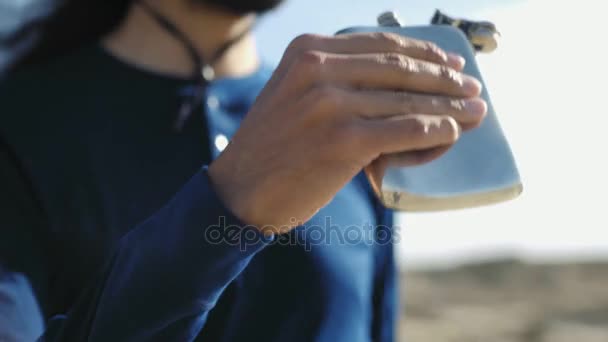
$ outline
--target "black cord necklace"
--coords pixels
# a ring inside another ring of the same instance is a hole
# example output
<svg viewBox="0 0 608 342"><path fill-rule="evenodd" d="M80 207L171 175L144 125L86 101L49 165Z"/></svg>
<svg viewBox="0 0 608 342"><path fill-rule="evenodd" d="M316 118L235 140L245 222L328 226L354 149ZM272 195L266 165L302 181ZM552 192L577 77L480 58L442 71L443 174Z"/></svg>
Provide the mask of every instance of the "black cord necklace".
<svg viewBox="0 0 608 342"><path fill-rule="evenodd" d="M181 42L189 54L194 66L192 80L196 83L193 95L189 96L181 105L175 125L175 130L180 131L187 120L196 108L202 101L205 89L211 81L215 80L215 72L213 65L224 56L227 51L246 36L251 31L251 27L245 30L237 36L221 45L211 56L207 63L199 53L190 39L173 23L145 1L138 1L139 5L163 28L176 39Z"/></svg>

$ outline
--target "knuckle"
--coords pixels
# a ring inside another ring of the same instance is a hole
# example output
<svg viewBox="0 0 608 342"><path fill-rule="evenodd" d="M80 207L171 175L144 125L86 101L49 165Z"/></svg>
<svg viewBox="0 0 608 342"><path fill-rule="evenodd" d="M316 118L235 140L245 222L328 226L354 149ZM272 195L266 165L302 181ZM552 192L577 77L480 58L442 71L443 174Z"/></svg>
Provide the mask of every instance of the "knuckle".
<svg viewBox="0 0 608 342"><path fill-rule="evenodd" d="M411 72L415 72L416 68L415 64L412 59L405 55L398 53L387 53L382 55L381 62L385 64L394 66L409 73Z"/></svg>
<svg viewBox="0 0 608 342"><path fill-rule="evenodd" d="M290 69L290 73L291 77L298 79L308 79L314 77L318 75L322 66L325 60L324 56L321 52L308 50L298 53L294 59Z"/></svg>
<svg viewBox="0 0 608 342"><path fill-rule="evenodd" d="M301 35L292 40L289 44L283 55L283 60L281 60L289 66L298 56L302 51L313 50L317 44L316 42L321 39L320 36L315 35L311 34L301 34Z"/></svg>
<svg viewBox="0 0 608 342"><path fill-rule="evenodd" d="M401 107L405 109L403 110L408 113L416 113L420 112L420 104L416 97L410 93L404 92L403 93L399 93L398 100Z"/></svg>
<svg viewBox="0 0 608 342"><path fill-rule="evenodd" d="M374 34L373 33L373 37L381 42L388 47L395 48L399 48L403 46L404 45L404 41L403 37L397 34L386 32L378 32Z"/></svg>
<svg viewBox="0 0 608 342"><path fill-rule="evenodd" d="M421 117L416 117L411 119L405 127L405 134L412 138L417 140L423 138L428 132L428 126Z"/></svg>
<svg viewBox="0 0 608 342"><path fill-rule="evenodd" d="M459 127L455 120L451 116L445 115L436 116L420 115L410 121L406 128L406 133L412 140L421 142L427 140L442 144L450 144L456 141L459 135Z"/></svg>
<svg viewBox="0 0 608 342"><path fill-rule="evenodd" d="M390 53L386 53L382 56L382 60L386 63L389 64L393 64L402 65L405 61L405 56L401 54L392 52Z"/></svg>
<svg viewBox="0 0 608 342"><path fill-rule="evenodd" d="M324 54L318 51L309 50L301 52L297 55L295 63L298 67L307 69L315 68L323 64L325 60Z"/></svg>
<svg viewBox="0 0 608 342"><path fill-rule="evenodd" d="M291 41L291 42L288 48L290 50L309 49L313 46L320 40L320 36L312 34L301 34Z"/></svg>
<svg viewBox="0 0 608 342"><path fill-rule="evenodd" d="M448 110L452 112L459 113L465 111L465 100L461 99L445 98L444 101L444 105Z"/></svg>
<svg viewBox="0 0 608 342"><path fill-rule="evenodd" d="M459 73L453 69L447 66L443 65L440 65L438 69L438 75L443 81L447 81L451 83L461 83L461 80L459 76Z"/></svg>
<svg viewBox="0 0 608 342"><path fill-rule="evenodd" d="M326 86L317 87L312 90L311 100L316 107L324 111L335 111L343 105L345 100L344 91L337 88L331 86L325 85Z"/></svg>
<svg viewBox="0 0 608 342"><path fill-rule="evenodd" d="M438 46L435 43L431 42L424 42L423 44L423 48L425 55L428 60L432 60L443 61L447 60L447 56L445 52Z"/></svg>

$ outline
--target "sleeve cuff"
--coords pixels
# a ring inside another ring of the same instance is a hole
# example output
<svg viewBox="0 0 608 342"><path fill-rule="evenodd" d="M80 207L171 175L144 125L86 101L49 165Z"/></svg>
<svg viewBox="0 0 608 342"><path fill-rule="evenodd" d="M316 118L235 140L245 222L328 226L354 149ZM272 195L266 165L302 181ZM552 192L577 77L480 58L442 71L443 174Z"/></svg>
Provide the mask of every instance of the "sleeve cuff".
<svg viewBox="0 0 608 342"><path fill-rule="evenodd" d="M209 177L208 170L208 166L204 166L200 173L201 181L205 183L200 186L209 189L206 195L206 210L208 214L218 218L216 223L205 228L205 239L209 242L215 244L220 243L231 246L239 246L240 250L244 252L251 248L256 249L271 243L275 240L275 234L263 234L257 227L250 225L244 223L237 217L225 206L215 190Z"/></svg>

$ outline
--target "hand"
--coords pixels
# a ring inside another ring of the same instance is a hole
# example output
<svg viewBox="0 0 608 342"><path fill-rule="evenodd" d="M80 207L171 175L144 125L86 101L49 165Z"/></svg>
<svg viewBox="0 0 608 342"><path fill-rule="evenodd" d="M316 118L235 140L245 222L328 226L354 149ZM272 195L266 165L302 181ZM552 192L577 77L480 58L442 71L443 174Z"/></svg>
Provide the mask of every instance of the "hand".
<svg viewBox="0 0 608 342"><path fill-rule="evenodd" d="M477 97L481 91L481 82L460 72L464 64L462 58L447 54L433 44L384 33L366 33L331 37L304 35L295 39L287 49L277 69L226 149L209 168L210 177L225 205L244 222L265 229L272 228L274 233L287 231L309 219L332 199L339 190L364 168L385 156L397 155L406 165L414 165L434 159L457 141L461 130L474 128L480 124L487 110L485 102Z"/></svg>

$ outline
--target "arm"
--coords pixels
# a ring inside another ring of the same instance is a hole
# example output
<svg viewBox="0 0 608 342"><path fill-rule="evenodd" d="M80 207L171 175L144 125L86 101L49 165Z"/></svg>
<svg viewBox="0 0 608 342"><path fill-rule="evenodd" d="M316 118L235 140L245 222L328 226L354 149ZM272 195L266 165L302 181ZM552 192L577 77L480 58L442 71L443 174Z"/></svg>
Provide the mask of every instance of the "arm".
<svg viewBox="0 0 608 342"><path fill-rule="evenodd" d="M191 341L199 332L205 322L208 313L213 307L224 289L246 266L253 256L270 241L253 228L240 229L241 236L233 236L230 241L216 241L207 237L206 230L225 219L220 230L229 226L244 226L220 204L210 184L205 169L190 180L168 205L123 238L98 278L61 322L61 327L54 339L65 340L78 336L91 341L136 340L150 339Z"/></svg>
<svg viewBox="0 0 608 342"><path fill-rule="evenodd" d="M200 331L207 315L226 286L242 271L253 256L270 241L256 230L246 227L241 230L246 240L234 235L230 241L209 240L205 230L218 224L243 227L219 202L204 169L193 177L165 207L134 229L121 240L102 271L83 293L78 301L66 315L51 320L44 340L53 341L76 340L102 341L159 339L164 340L190 340ZM2 243L0 260L12 270L25 273L35 289L44 289L44 264L45 256L39 252L44 250L43 233L34 227L28 217L41 215L30 215L25 209L33 210L35 206L25 178L5 148L0 153L1 182L7 185L20 184L9 193L2 193L0 236ZM27 289L21 285L12 285L3 280L2 285L13 288L11 301L21 301L19 293ZM17 327L1 327L7 331ZM39 298L46 296L37 290ZM1 301L2 309L8 308Z"/></svg>

